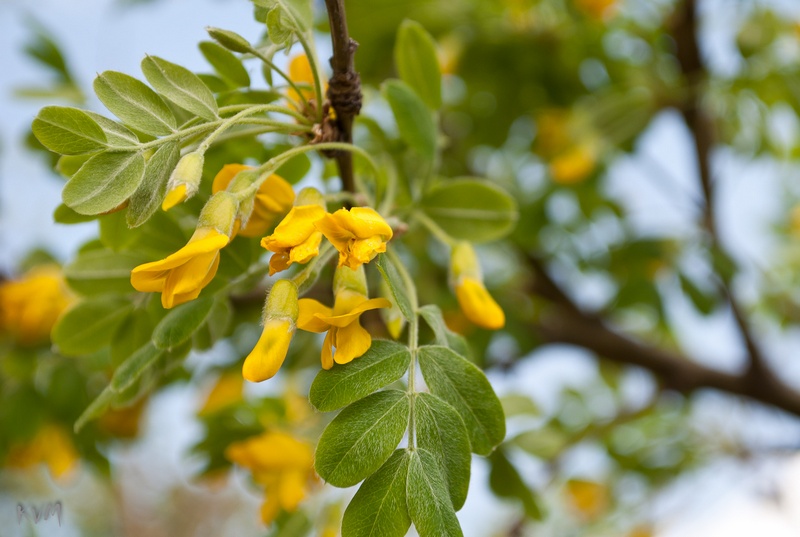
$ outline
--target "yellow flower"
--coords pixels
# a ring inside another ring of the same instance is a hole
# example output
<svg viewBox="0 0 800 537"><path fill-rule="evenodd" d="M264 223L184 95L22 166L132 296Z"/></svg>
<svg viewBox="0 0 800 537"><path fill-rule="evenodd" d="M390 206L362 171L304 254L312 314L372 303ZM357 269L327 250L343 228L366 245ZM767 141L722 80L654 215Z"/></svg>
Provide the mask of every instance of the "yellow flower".
<svg viewBox="0 0 800 537"><path fill-rule="evenodd" d="M303 96L307 102L315 98L314 79L312 67L305 53L292 58L289 65L289 78L298 86L300 93L290 86L286 95L291 99L301 105L303 104Z"/></svg>
<svg viewBox="0 0 800 537"><path fill-rule="evenodd" d="M294 201L295 195L291 185L278 175L273 174L263 182L256 193L254 205L245 225L237 234L246 237L254 237L263 236L276 220L288 212ZM234 178L239 172L252 169L252 167L239 164L228 164L223 166L219 173L215 176L212 186L212 194L226 189Z"/></svg>
<svg viewBox="0 0 800 537"><path fill-rule="evenodd" d="M600 483L582 480L574 479L566 482L566 493L567 499L570 505L577 514L586 520L592 520L597 518L608 509L610 500L608 488L604 485Z"/></svg>
<svg viewBox="0 0 800 537"><path fill-rule="evenodd" d="M386 242L392 238L393 234L392 229L376 210L366 207L355 207L351 209L341 209L332 214L327 214L314 225L339 250L339 267L345 265L354 270L361 265L369 262L379 253L386 252Z"/></svg>
<svg viewBox="0 0 800 537"><path fill-rule="evenodd" d="M261 508L262 521L266 524L270 524L282 510L289 512L295 511L308 492L309 482L313 480L313 453L310 445L285 433L276 431L249 438L229 445L225 452L226 459L251 470L254 480L265 487L266 498Z"/></svg>
<svg viewBox="0 0 800 537"><path fill-rule="evenodd" d="M505 316L503 311L485 288L479 263L475 251L470 243L461 241L454 247L451 256L450 274L451 282L455 290L456 297L463 312L470 321L483 328L494 330L501 329L505 324Z"/></svg>
<svg viewBox="0 0 800 537"><path fill-rule="evenodd" d="M617 0L575 0L576 7L589 17L595 20L600 21L606 17L612 15L616 8Z"/></svg>
<svg viewBox="0 0 800 537"><path fill-rule="evenodd" d="M72 470L77 464L79 457L71 438L67 431L62 426L55 424L47 424L40 428L32 439L26 443L12 445L6 457L6 465L15 468L28 468L42 463L47 465L50 472L55 478L60 478Z"/></svg>
<svg viewBox="0 0 800 537"><path fill-rule="evenodd" d="M285 270L293 263L305 264L318 254L322 237L322 233L316 229L315 223L325 216L326 212L324 200L322 196L315 188L305 188L298 194L295 206L275 229L272 235L262 238L261 246L273 253L270 262L270 275Z"/></svg>
<svg viewBox="0 0 800 537"><path fill-rule="evenodd" d="M366 288L366 283L363 267L359 267L356 271L337 269L334 280L334 290L335 296L334 305L332 309L313 299L299 299L299 314L297 325L300 329L317 333L327 332L322 348L321 362L324 369L331 369L334 363L345 364L362 355L370 348L372 339L368 331L361 326L359 316L367 310L390 307L391 303L385 298L368 299Z"/></svg>
<svg viewBox="0 0 800 537"><path fill-rule="evenodd" d="M263 328L262 334L252 352L247 356L243 365L243 377L252 382L260 382L274 376L281 366L286 357L290 343L296 329L296 322L298 318L298 288L291 280L280 280L273 285L269 293L264 311Z"/></svg>
<svg viewBox="0 0 800 537"><path fill-rule="evenodd" d="M218 411L242 400L243 378L238 372L229 371L222 374L217 380L198 413L201 416L211 415Z"/></svg>
<svg viewBox="0 0 800 537"><path fill-rule="evenodd" d="M186 246L162 260L143 264L134 268L131 274L131 284L137 290L143 292L162 292L162 306L168 309L197 298L202 290L216 275L220 259L220 251L231 239L213 228L196 229Z"/></svg>
<svg viewBox="0 0 800 537"><path fill-rule="evenodd" d="M137 266L131 273L131 284L137 290L143 292L162 292L161 305L167 309L197 298L202 290L211 282L216 274L220 260L220 250L230 242L235 218L238 210L238 203L232 194L222 191L212 196L201 211L196 230L185 246L164 259Z"/></svg>
<svg viewBox="0 0 800 537"><path fill-rule="evenodd" d="M73 302L74 298L67 288L61 270L56 265L46 265L33 268L18 280L10 280L0 284L0 331L9 334L14 340L23 345L31 345L47 341L51 330L61 313Z"/></svg>
<svg viewBox="0 0 800 537"><path fill-rule="evenodd" d="M596 148L591 143L583 143L574 146L559 155L550 162L549 167L550 173L554 181L559 184L568 185L579 183L588 178L596 168L597 160Z"/></svg>

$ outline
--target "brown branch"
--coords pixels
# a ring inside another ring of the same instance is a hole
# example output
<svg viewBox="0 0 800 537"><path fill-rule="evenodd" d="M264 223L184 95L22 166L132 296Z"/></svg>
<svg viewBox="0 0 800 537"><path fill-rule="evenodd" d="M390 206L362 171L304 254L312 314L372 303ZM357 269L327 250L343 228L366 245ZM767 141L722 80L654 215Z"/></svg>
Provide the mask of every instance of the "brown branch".
<svg viewBox="0 0 800 537"><path fill-rule="evenodd" d="M703 388L716 389L730 394L748 397L756 401L778 408L800 417L800 394L784 384L774 376L758 374L751 368L740 374L727 373L701 365L678 353L637 341L610 328L596 316L583 312L555 282L538 259L530 257L529 262L535 273L535 281L532 291L537 295L551 302L552 308L537 322L536 329L547 342L572 344L594 352L601 358L609 361L641 367L650 371L661 380L663 389L670 389L687 394Z"/></svg>
<svg viewBox="0 0 800 537"><path fill-rule="evenodd" d="M713 119L703 106L701 88L708 74L699 46L696 0L685 0L679 5L673 27L672 34L677 47L676 53L682 72L690 90L688 98L681 111L692 138L695 150L699 177L703 194L703 223L711 239L712 248L724 253L717 229L715 211L714 183L711 167L711 153L716 140L713 123ZM720 276L719 286L722 294L726 299L744 343L752 372L755 377L763 377L774 381L774 375L770 369L763 353L756 341L748 321L731 289L726 277Z"/></svg>
<svg viewBox="0 0 800 537"><path fill-rule="evenodd" d="M359 44L349 37L344 5L344 0L325 0L330 24L333 53L330 62L333 72L327 91L327 97L336 113L336 123L339 141L352 144L352 129L354 117L360 112L362 97L359 76L354 67L354 54ZM335 151L331 156L336 159L344 191L355 192L355 184L353 168L352 153L347 151Z"/></svg>

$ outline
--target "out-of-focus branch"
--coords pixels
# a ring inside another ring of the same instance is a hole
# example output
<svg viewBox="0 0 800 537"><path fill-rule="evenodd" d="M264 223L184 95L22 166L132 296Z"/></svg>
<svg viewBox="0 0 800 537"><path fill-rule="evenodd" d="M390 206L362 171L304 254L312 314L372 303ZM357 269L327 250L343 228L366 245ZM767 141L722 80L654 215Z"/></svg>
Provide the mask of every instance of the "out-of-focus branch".
<svg viewBox="0 0 800 537"><path fill-rule="evenodd" d="M683 74L690 91L681 111L691 135L696 155L698 171L704 199L703 223L709 234L712 248L720 252L724 252L718 233L716 222L714 180L711 168L711 153L716 140L712 118L704 108L702 89L708 73L700 51L698 39L697 5L696 0L685 0L678 6L673 26L672 34L677 47L677 57ZM719 282L720 290L727 301L745 346L748 356L753 378L764 377L768 380L774 380L774 373L770 370L762 351L756 341L749 323L726 278L720 275Z"/></svg>
<svg viewBox="0 0 800 537"><path fill-rule="evenodd" d="M327 97L336 114L336 124L338 132L338 141L352 144L352 129L354 117L359 114L362 100L360 78L354 67L354 56L358 44L349 36L343 0L325 0L330 24L333 53L330 61L333 71L327 92ZM345 151L336 151L332 156L336 159L344 191L355 192L355 184L352 157L352 153Z"/></svg>
<svg viewBox="0 0 800 537"><path fill-rule="evenodd" d="M582 311L574 302L553 280L540 260L531 256L528 260L535 273L532 293L550 302L551 306L542 316L535 327L545 340L552 343L563 343L575 345L592 351L605 360L641 367L654 373L662 382L662 387L688 394L702 388L716 389L730 394L748 397L764 404L773 406L800 417L800 394L784 384L772 375L759 375L751 368L740 374L731 374L701 365L678 353L641 342L617 332L596 316Z"/></svg>

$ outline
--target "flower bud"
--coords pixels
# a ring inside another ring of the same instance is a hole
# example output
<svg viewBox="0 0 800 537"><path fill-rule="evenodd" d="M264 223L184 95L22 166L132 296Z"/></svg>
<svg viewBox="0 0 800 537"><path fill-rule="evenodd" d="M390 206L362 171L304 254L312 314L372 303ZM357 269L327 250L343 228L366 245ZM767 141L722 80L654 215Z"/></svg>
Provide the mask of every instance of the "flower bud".
<svg viewBox="0 0 800 537"><path fill-rule="evenodd" d="M234 195L226 191L222 191L213 195L202 209L198 221L197 228L212 228L225 235L231 237L233 232L234 222L238 213L239 203Z"/></svg>
<svg viewBox="0 0 800 537"><path fill-rule="evenodd" d="M286 357L290 343L296 329L296 325L299 312L298 301L298 289L292 280L279 280L273 286L268 295L263 316L264 329L254 349L245 359L242 372L245 379L252 382L261 382L274 376L280 368Z"/></svg>
<svg viewBox="0 0 800 537"><path fill-rule="evenodd" d="M475 250L469 242L461 241L454 247L451 255L450 274L450 282L453 287L460 306L466 317L475 324L484 328L495 330L502 328L506 322L504 312L484 287L482 273Z"/></svg>
<svg viewBox="0 0 800 537"><path fill-rule="evenodd" d="M182 157L173 171L167 183L167 193L162 203L162 210L168 210L195 195L198 190L202 177L204 161L204 154L197 152L193 152L187 154Z"/></svg>

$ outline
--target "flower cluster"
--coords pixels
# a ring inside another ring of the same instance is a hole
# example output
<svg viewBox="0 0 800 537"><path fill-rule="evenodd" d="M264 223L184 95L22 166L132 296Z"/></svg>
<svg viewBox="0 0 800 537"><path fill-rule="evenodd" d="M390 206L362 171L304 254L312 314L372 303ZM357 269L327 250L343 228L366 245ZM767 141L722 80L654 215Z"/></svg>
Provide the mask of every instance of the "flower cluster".
<svg viewBox="0 0 800 537"><path fill-rule="evenodd" d="M251 470L255 482L264 487L266 497L261 509L261 518L265 524L270 524L282 510L289 512L295 511L308 492L316 477L313 470L313 455L311 445L284 432L272 431L229 445L225 452L226 459Z"/></svg>

